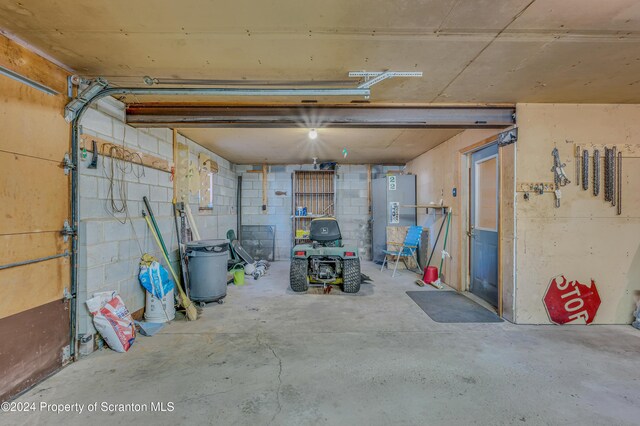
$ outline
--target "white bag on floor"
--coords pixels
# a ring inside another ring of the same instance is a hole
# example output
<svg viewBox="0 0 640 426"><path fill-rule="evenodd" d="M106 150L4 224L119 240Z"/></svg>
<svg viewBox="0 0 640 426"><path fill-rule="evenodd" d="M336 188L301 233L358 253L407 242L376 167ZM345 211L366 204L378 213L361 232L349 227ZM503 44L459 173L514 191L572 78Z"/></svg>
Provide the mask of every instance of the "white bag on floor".
<svg viewBox="0 0 640 426"><path fill-rule="evenodd" d="M126 352L132 345L135 339L135 326L132 318L124 303L115 290L111 292L105 292L95 293L93 298L86 301L87 306L92 315L95 328L102 336L110 348L117 352Z"/></svg>

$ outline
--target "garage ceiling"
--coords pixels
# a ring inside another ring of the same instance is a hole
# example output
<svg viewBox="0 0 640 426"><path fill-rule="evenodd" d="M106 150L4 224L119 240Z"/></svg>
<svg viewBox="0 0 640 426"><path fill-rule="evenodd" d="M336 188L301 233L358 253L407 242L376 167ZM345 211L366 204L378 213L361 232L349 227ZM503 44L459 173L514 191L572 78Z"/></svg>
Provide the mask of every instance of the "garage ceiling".
<svg viewBox="0 0 640 426"><path fill-rule="evenodd" d="M424 78L388 80L372 88L372 102L595 102L640 103L640 3L636 0L478 0L474 1L448 0L409 1L368 0L286 0L274 2L243 0L230 1L182 0L83 2L74 1L0 0L0 27L84 75L102 75L121 85L141 82L140 77L297 80L334 80L346 78L348 70L423 70Z"/></svg>
<svg viewBox="0 0 640 426"><path fill-rule="evenodd" d="M318 138L314 140L308 139L308 128L268 129L238 128L231 129L217 128L208 129L191 128L179 129L180 133L236 164L300 164L311 163L313 157L318 157L320 161L338 161L342 163L370 163L375 164L386 163L403 164L452 137L462 131L453 129L352 129L324 128L318 129ZM347 158L343 157L344 147L348 153Z"/></svg>
<svg viewBox="0 0 640 426"><path fill-rule="evenodd" d="M0 0L0 28L11 37L19 39L85 76L104 76L117 86L142 86L142 76L178 79L321 81L346 79L348 71L423 71L423 78L389 79L372 87L371 103L421 104L549 102L586 103L640 103L640 0L424 0L420 1L356 0L303 0L261 1L163 0L147 1L113 0L105 2L66 0ZM350 150L346 162L405 162L461 131L454 129L400 130L322 129L318 140L310 144L304 128L284 129L184 129L180 132L237 163L285 163L308 162L314 155L324 160L341 160L343 146ZM123 96L127 104L155 102L224 103L238 102L239 98L155 96ZM312 100L322 103L350 103L350 98L241 98L242 103L297 103Z"/></svg>

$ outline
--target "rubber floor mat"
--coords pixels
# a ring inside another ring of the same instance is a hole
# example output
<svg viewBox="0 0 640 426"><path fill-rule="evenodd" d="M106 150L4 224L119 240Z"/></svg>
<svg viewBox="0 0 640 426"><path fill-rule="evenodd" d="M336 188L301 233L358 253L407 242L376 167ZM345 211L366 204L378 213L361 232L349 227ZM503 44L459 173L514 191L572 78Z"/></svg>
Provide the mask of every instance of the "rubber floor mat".
<svg viewBox="0 0 640 426"><path fill-rule="evenodd" d="M433 320L440 323L481 323L504 322L498 315L482 306L470 299L454 291L406 291L407 295Z"/></svg>

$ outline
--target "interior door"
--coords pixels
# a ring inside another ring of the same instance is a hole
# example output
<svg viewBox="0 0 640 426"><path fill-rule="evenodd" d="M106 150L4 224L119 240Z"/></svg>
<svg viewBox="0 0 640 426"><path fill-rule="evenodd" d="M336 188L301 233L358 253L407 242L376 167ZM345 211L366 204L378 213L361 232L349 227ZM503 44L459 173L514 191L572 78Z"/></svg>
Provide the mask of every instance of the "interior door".
<svg viewBox="0 0 640 426"><path fill-rule="evenodd" d="M475 152L471 155L471 166L470 185L471 191L470 210L470 291L495 307L498 306L498 199L499 178L498 146L494 144Z"/></svg>
<svg viewBox="0 0 640 426"><path fill-rule="evenodd" d="M58 91L58 95L47 94L22 82L0 74L0 180L1 184L0 225L0 340L0 402L8 399L46 377L63 365L65 349L70 343L70 318L69 303L64 296L64 290L70 287L70 239L65 240L61 232L65 221L70 219L70 177L66 175L61 164L65 154L70 151L70 127L61 116L66 102L66 73L56 66L0 37L0 65ZM15 58L9 61L4 52L9 52Z"/></svg>

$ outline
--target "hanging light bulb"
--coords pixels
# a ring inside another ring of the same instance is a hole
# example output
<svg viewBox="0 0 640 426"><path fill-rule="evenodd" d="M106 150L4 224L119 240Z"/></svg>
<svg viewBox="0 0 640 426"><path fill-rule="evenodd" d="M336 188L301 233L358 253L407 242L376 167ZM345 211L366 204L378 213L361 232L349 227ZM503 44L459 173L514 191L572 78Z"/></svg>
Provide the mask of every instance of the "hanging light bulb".
<svg viewBox="0 0 640 426"><path fill-rule="evenodd" d="M310 129L308 136L311 140L315 140L317 138L318 134L316 130L317 129Z"/></svg>

